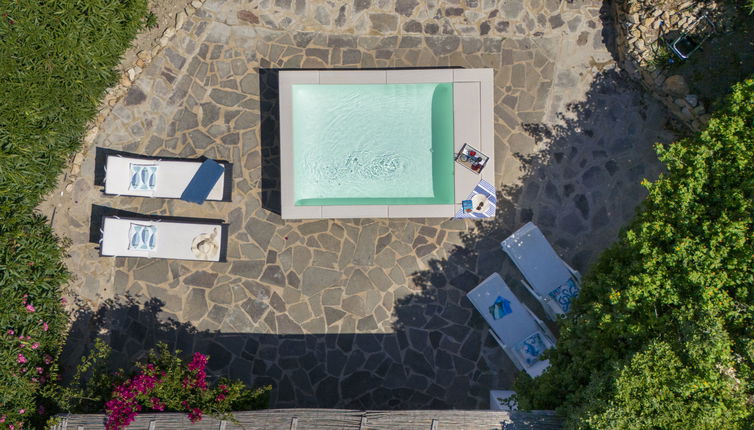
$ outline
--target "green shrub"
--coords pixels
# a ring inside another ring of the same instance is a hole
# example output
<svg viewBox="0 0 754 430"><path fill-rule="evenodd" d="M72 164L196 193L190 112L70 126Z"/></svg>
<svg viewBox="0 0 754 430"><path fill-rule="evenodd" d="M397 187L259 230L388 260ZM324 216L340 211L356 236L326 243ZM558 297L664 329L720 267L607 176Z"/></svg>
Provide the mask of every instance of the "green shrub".
<svg viewBox="0 0 754 430"><path fill-rule="evenodd" d="M93 117L104 90L116 81L115 66L140 27L146 12L146 0L46 0L42 1L0 1L0 88L3 92L0 109L0 331L0 428L21 423L37 425L44 421L44 414L37 413L42 397L57 373L55 366L66 330L67 318L60 304L61 286L67 279L62 248L43 217L33 213L41 198L53 188L66 161L78 148L87 123Z"/></svg>
<svg viewBox="0 0 754 430"><path fill-rule="evenodd" d="M7 424L30 421L37 416L39 390L54 381L57 375L56 361L60 351L67 322L67 317L60 303L60 285L67 280L68 275L62 263L62 250L45 219L34 214L0 222L0 414Z"/></svg>
<svg viewBox="0 0 754 430"><path fill-rule="evenodd" d="M704 132L657 150L668 171L655 182L645 184L650 194L632 223L622 233L618 241L602 255L583 282L583 290L572 311L562 323L557 349L549 352L551 367L539 379L521 378L516 382L520 405L531 408L555 408L567 417L569 428L628 429L728 429L751 428L754 393L754 185L754 79L736 85L725 106L714 115Z"/></svg>
<svg viewBox="0 0 754 430"><path fill-rule="evenodd" d="M187 364L179 356L181 351L171 352L166 344L161 343L130 371L109 372L106 364L112 350L99 339L90 354L83 359L71 384L66 387L60 387L54 396L63 411L71 413L105 412L107 416L106 429L117 430L127 427L139 413L151 411L184 412L192 422L200 421L204 414L227 420L234 420L231 411L261 409L267 407L270 387L266 386L250 390L241 382L224 378L214 383L208 380L206 370L209 357L197 352Z"/></svg>

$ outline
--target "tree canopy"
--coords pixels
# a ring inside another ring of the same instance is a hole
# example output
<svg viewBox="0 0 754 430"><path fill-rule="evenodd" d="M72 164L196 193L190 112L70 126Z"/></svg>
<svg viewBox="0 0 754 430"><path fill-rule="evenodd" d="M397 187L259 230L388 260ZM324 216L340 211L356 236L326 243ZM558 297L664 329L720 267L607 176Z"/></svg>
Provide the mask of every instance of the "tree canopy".
<svg viewBox="0 0 754 430"><path fill-rule="evenodd" d="M522 407L545 409L555 408L567 417L568 427L582 429L727 429L750 428L754 423L754 305L754 80L750 79L736 85L722 108L716 112L702 133L656 149L667 170L657 181L644 183L650 194L630 225L622 231L618 241L606 250L584 280L582 292L571 313L562 322L557 348L549 352L551 367L539 379L519 378L516 388Z"/></svg>

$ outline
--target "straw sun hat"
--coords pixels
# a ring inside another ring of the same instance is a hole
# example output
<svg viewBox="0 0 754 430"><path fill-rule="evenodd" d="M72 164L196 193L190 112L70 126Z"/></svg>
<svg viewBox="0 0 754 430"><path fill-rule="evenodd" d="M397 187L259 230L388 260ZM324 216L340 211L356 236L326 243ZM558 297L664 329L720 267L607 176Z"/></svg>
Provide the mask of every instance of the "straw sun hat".
<svg viewBox="0 0 754 430"><path fill-rule="evenodd" d="M472 208L474 212L478 212L482 213L486 212L489 206L489 201L488 197L482 194L477 194L472 197Z"/></svg>
<svg viewBox="0 0 754 430"><path fill-rule="evenodd" d="M211 233L202 233L196 236L192 241L191 250L197 258L207 260L213 259L219 251L219 245L217 241L218 232L216 227Z"/></svg>

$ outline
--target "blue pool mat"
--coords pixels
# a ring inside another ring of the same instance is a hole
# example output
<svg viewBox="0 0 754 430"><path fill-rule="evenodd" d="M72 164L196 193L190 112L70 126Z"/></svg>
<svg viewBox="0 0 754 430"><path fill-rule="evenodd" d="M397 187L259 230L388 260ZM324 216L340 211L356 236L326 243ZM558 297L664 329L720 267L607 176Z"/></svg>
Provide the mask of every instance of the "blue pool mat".
<svg viewBox="0 0 754 430"><path fill-rule="evenodd" d="M207 158L202 164L195 174L186 188L183 192L180 198L185 201L201 204L205 201L211 191L224 172L224 167L215 161Z"/></svg>

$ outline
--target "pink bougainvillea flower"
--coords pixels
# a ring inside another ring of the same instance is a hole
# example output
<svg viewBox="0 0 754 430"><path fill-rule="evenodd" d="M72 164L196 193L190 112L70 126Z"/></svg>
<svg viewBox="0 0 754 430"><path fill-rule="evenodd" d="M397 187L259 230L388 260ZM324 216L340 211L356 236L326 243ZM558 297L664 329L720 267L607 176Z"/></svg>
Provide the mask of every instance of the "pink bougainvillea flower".
<svg viewBox="0 0 754 430"><path fill-rule="evenodd" d="M194 423L201 420L202 418L202 412L199 408L194 408L189 412L188 416L189 420L193 423Z"/></svg>
<svg viewBox="0 0 754 430"><path fill-rule="evenodd" d="M15 331L11 329L9 329L8 331L7 329L7 334L13 336L11 335L15 335Z"/></svg>
<svg viewBox="0 0 754 430"><path fill-rule="evenodd" d="M63 304L67 304L67 299L63 297L64 298L61 298L60 302Z"/></svg>
<svg viewBox="0 0 754 430"><path fill-rule="evenodd" d="M25 363L28 361L24 355L20 353L19 353L17 357L17 362L20 363Z"/></svg>
<svg viewBox="0 0 754 430"><path fill-rule="evenodd" d="M151 406L154 410L164 411L165 407L165 405L161 402L159 398L155 397L150 398Z"/></svg>
<svg viewBox="0 0 754 430"><path fill-rule="evenodd" d="M1 417L0 415L0 423L4 423L6 420L6 415L2 415Z"/></svg>
<svg viewBox="0 0 754 430"><path fill-rule="evenodd" d="M29 304L27 306L26 304L26 309L28 312L32 312L32 313L36 311L36 310L33 305Z"/></svg>
<svg viewBox="0 0 754 430"><path fill-rule="evenodd" d="M199 388L203 390L207 390L206 375L206 368L208 357L198 352L194 353L192 361L187 365L188 369L195 373L195 378L191 385L194 387Z"/></svg>
<svg viewBox="0 0 754 430"><path fill-rule="evenodd" d="M38 374L42 374L44 373L44 369L41 367L36 367L36 370Z"/></svg>
<svg viewBox="0 0 754 430"><path fill-rule="evenodd" d="M23 414L25 413L25 409L21 409L17 412L19 412L19 414Z"/></svg>
<svg viewBox="0 0 754 430"><path fill-rule="evenodd" d="M52 357L50 355L46 354L45 354L43 359L45 364L51 364L52 360Z"/></svg>
<svg viewBox="0 0 754 430"><path fill-rule="evenodd" d="M31 346L31 348L35 350L39 348L40 344L38 342L34 342Z"/></svg>

